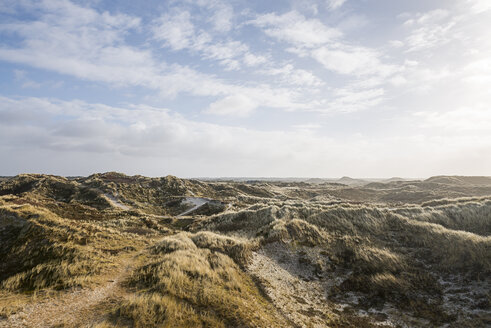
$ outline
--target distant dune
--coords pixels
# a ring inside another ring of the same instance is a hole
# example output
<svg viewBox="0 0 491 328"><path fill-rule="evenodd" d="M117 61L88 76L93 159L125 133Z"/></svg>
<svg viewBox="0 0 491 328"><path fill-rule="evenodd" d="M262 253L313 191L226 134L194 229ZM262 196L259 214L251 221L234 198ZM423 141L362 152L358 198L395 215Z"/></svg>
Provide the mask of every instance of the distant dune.
<svg viewBox="0 0 491 328"><path fill-rule="evenodd" d="M483 176L436 176L425 180L427 182L441 183L448 184L459 184L463 185L467 184L476 185L491 185L491 177Z"/></svg>

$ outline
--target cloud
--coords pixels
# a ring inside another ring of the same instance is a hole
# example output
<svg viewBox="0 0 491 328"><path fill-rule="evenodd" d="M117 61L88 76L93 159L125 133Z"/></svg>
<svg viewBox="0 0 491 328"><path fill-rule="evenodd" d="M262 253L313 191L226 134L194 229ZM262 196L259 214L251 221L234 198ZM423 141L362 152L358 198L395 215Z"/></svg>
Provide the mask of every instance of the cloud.
<svg viewBox="0 0 491 328"><path fill-rule="evenodd" d="M413 114L420 120L420 125L425 128L440 128L448 131L461 132L472 132L481 131L489 135L491 135L490 125L491 127L491 112L488 106L484 105L464 108L442 112L417 112Z"/></svg>
<svg viewBox="0 0 491 328"><path fill-rule="evenodd" d="M349 86L348 87L334 90L333 98L327 105L325 110L329 112L346 112L344 113L356 112L366 110L380 104L384 99L385 92L383 88L360 88Z"/></svg>
<svg viewBox="0 0 491 328"><path fill-rule="evenodd" d="M268 68L270 69L260 71L261 73L274 76L280 76L280 82L284 84L289 84L306 86L317 87L321 86L325 84L322 80L309 71L301 69L296 69L292 64L288 64L278 68Z"/></svg>
<svg viewBox="0 0 491 328"><path fill-rule="evenodd" d="M156 91L163 97L175 97L183 93L195 96L220 96L225 97L238 94L245 94L255 102L265 106L287 109L301 109L309 106L309 102L300 100L301 94L295 91L272 87L266 83L243 85L229 81L225 81L213 75L202 73L192 68L159 60L149 47L135 47L127 44L125 36L141 26L140 19L122 14L112 15L106 12L100 13L95 10L75 5L67 1L46 1L42 2L27 2L30 9L38 11L37 21L11 21L7 23L0 23L0 32L13 33L20 37L20 42L10 46L3 44L0 48L0 59L73 76L84 80L102 82L118 87L133 87L137 86ZM232 70L241 63L242 57L250 54L244 44L234 41L211 43L206 35L200 37L188 23L189 14L182 12L174 16L177 21L176 30L169 29L167 34L160 34L172 47L194 47L203 52L205 57L220 61ZM260 57L248 57L249 64L256 64L264 59Z"/></svg>
<svg viewBox="0 0 491 328"><path fill-rule="evenodd" d="M152 30L155 39L163 42L165 46L170 47L173 51L188 50L197 54L201 54L201 58L211 60L217 61L228 70L239 70L244 62L248 66L255 66L267 62L267 58L263 56L251 53L248 46L240 41L230 40L218 40L210 33L202 29L197 29L191 20L191 14L187 11L183 11L178 9L171 13L163 15L154 21ZM222 28L219 29L223 32Z"/></svg>
<svg viewBox="0 0 491 328"><path fill-rule="evenodd" d="M485 0L465 0L466 4L470 5L471 10L475 13L478 14L486 12L491 10L491 4L489 1Z"/></svg>
<svg viewBox="0 0 491 328"><path fill-rule="evenodd" d="M328 27L317 19L307 19L302 15L295 11L291 11L282 15L278 15L274 13L267 14L259 16L254 20L250 21L251 24L261 27L268 36L300 46L311 47L327 43L340 37L342 33L336 29Z"/></svg>
<svg viewBox="0 0 491 328"><path fill-rule="evenodd" d="M325 0L327 1L327 5L328 9L333 10L335 10L341 7L347 0Z"/></svg>
<svg viewBox="0 0 491 328"><path fill-rule="evenodd" d="M183 92L198 95L217 95L229 93L235 86L225 83L214 77L177 64L170 65L162 61L157 60L151 50L133 47L125 43L125 35L139 26L139 19L124 15L111 15L107 12L100 14L94 10L77 6L65 1L44 2L31 4L39 11L39 21L7 23L0 25L0 31L14 33L21 37L22 42L20 46L0 46L0 59L32 66L74 76L83 80L99 81L119 86L140 86L159 91L161 95L171 97ZM180 34L174 30L168 35L175 46L184 46L182 36L189 32ZM213 55L218 57L227 51L215 48ZM178 18L185 22L186 15L182 15Z"/></svg>
<svg viewBox="0 0 491 328"><path fill-rule="evenodd" d="M304 1L279 7L267 4L263 12L254 12L254 6L216 0L172 1L139 18L126 11L129 7L121 4L118 12L101 10L97 1L2 1L0 27L0 60L9 62L17 72L10 76L9 94L38 94L46 90L52 72L74 77L66 80L67 92L60 95L61 89L48 91L69 100L76 87L78 96L103 99L105 90L112 89L108 103L113 103L116 91L135 94L134 103L180 104L175 110L138 105L110 106L82 101L41 98L0 98L0 147L5 158L2 165L13 170L28 169L43 161L46 168L76 167L87 170L142 168L142 172L166 173L162 168L175 169L177 174L255 175L372 175L427 174L463 170L489 170L490 155L475 156L490 149L488 108L490 103L491 39L486 35L491 19L488 1L456 0L437 9L400 15L400 26L395 26L391 20L370 24L386 12L376 12L365 2L349 7L351 18L344 19L344 12L325 12L347 8L339 1ZM227 116L249 119L234 119L236 127L202 122L224 122ZM21 89L33 77L42 87L38 90ZM365 26L358 24L359 17L366 18ZM323 127L314 129L312 122ZM396 12L400 4L391 7Z"/></svg>
<svg viewBox="0 0 491 328"><path fill-rule="evenodd" d="M224 98L218 101L212 103L205 112L210 114L221 115L226 115L237 116L241 117L248 116L257 106L257 104L249 98L243 95L232 95Z"/></svg>
<svg viewBox="0 0 491 328"><path fill-rule="evenodd" d="M339 139L318 135L316 126L298 125L295 129L264 131L246 128L205 123L186 119L170 110L142 105L130 105L123 107L116 107L79 101L68 101L40 98L15 98L0 97L0 149L10 155L3 158L4 174L45 170L52 173L67 174L86 174L106 169L120 170L151 175L164 175L170 173L190 176L256 176L260 175L285 176L331 177L346 174L357 176L390 176L402 172L410 176L423 176L445 172L458 173L462 171L484 172L491 158L489 152L481 152L480 160L467 163L465 167L451 163L491 147L491 139L474 134L438 136L424 135L369 137L361 134Z"/></svg>
<svg viewBox="0 0 491 328"><path fill-rule="evenodd" d="M406 21L404 25L412 28L410 33L405 42L408 47L407 51L409 52L425 50L440 46L450 42L453 36L452 28L457 24L458 18L450 17L450 13L446 10L441 9L438 9L421 14L418 14L414 17Z"/></svg>
<svg viewBox="0 0 491 328"><path fill-rule="evenodd" d="M184 0L180 2L183 2L193 6L197 6L201 9L206 11L205 18L206 22L211 24L214 30L221 33L227 32L231 30L233 26L232 21L234 17L234 11L233 7L229 1L215 0Z"/></svg>
<svg viewBox="0 0 491 328"><path fill-rule="evenodd" d="M189 47L194 40L190 40L196 37L195 36L194 26L191 22L190 17L190 13L187 11L183 11L179 12L176 12L172 14L166 14L157 19L153 28L154 37L158 40L166 42L165 44L175 50L180 50Z"/></svg>
<svg viewBox="0 0 491 328"><path fill-rule="evenodd" d="M404 46L404 42L403 42L399 40L392 40L388 42L392 47L396 48L400 48Z"/></svg>
<svg viewBox="0 0 491 328"><path fill-rule="evenodd" d="M485 86L490 80L489 52L491 48L491 41L487 38L482 36L482 31L489 27L491 11L476 11L474 7L479 1L460 0L443 8L431 10L427 12L407 13L403 15L404 20L403 27L407 32L404 44L401 48L409 58L398 73L398 79L404 82L405 93L411 93L418 97L425 96L424 101L431 104L436 109L452 110L490 101L489 89Z"/></svg>
<svg viewBox="0 0 491 328"><path fill-rule="evenodd" d="M211 5L212 10L213 8L214 14L209 19L213 24L215 30L221 32L229 32L232 28L232 20L234 15L232 6L226 2L214 1L208 1Z"/></svg>
<svg viewBox="0 0 491 328"><path fill-rule="evenodd" d="M391 74L397 69L393 66L387 65L381 63L379 57L381 56L377 52L371 49L363 47L349 46L341 44L337 44L332 46L324 46L312 51L312 57L322 64L326 68L337 73L341 74L361 76L362 75L377 74L382 76L386 76Z"/></svg>
<svg viewBox="0 0 491 328"><path fill-rule="evenodd" d="M266 56L256 55L255 55L251 53L246 53L243 58L244 64L250 67L253 66L257 66L268 62L268 58Z"/></svg>
<svg viewBox="0 0 491 328"><path fill-rule="evenodd" d="M387 64L382 61L384 53L362 45L353 45L346 41L344 36L338 29L329 27L318 20L313 18L307 18L295 11L280 15L273 13L259 16L250 23L262 28L265 34L271 37L291 44L287 51L293 53L302 58L311 58L318 62L326 69L337 74L351 78L343 87L331 88L331 92L325 92L325 98L318 100L316 105L308 110L325 113L349 113L367 110L381 104L385 99L387 80L403 69L400 65ZM282 83L288 81L292 84L307 85L319 87L325 84L310 72L286 66L282 68L270 68L267 72L272 75L283 76ZM342 5L341 1L332 5ZM401 77L394 82L400 82L403 77Z"/></svg>
<svg viewBox="0 0 491 328"><path fill-rule="evenodd" d="M22 70L14 69L14 78L17 82L21 84L22 88L40 88L41 84L32 80L28 78L27 73L26 71Z"/></svg>
<svg viewBox="0 0 491 328"><path fill-rule="evenodd" d="M120 14L116 15L111 15L107 13L99 14L94 10L74 5L67 1L45 1L37 3L30 3L34 10L38 10L39 20L27 22L14 22L0 24L0 31L14 33L20 37L21 42L19 46L9 46L3 45L0 49L0 59L8 61L30 65L34 67L51 70L59 73L72 75L86 80L101 81L122 85L140 85L159 89L163 81L160 77L165 68L156 62L149 50L140 50L129 46L124 43L124 36L130 30L139 27L139 19Z"/></svg>
<svg viewBox="0 0 491 328"><path fill-rule="evenodd" d="M381 54L373 49L361 46L350 45L342 40L343 34L338 29L329 27L324 24L320 21L312 18L308 19L294 10L282 15L271 14L261 15L250 23L260 27L269 36L294 45L287 50L301 57L311 57L323 65L326 69L340 74L357 76L375 74L383 76L388 76L398 69L393 65L383 64L380 59Z"/></svg>
<svg viewBox="0 0 491 328"><path fill-rule="evenodd" d="M14 148L18 146L47 149L60 152L101 152L131 156L169 157L178 156L182 159L206 156L209 160L218 154L224 159L228 157L247 158L251 156L263 156L270 158L286 156L287 146L282 144L283 132L262 132L188 120L166 109L137 105L130 105L126 107L114 107L101 104L93 104L80 101L63 101L55 99L31 98L16 99L0 97L1 145ZM213 108L218 110L220 106L241 106L247 109L251 101L243 96L235 96L216 103ZM282 147L281 152L274 147ZM294 138L287 135L287 140ZM97 144L101 146L92 147Z"/></svg>

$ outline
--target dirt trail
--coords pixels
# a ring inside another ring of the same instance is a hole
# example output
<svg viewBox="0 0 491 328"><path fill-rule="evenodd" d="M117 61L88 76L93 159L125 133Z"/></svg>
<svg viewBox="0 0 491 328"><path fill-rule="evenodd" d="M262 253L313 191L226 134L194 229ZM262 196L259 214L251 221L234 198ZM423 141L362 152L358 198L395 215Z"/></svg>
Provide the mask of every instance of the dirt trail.
<svg viewBox="0 0 491 328"><path fill-rule="evenodd" d="M122 299L129 295L125 288L120 285L134 268L136 255L132 257L125 259L120 262L115 270L103 276L105 283L93 289L80 289L68 292L54 298L50 298L28 304L17 313L12 315L6 320L0 321L0 328L13 327L31 327L35 328L61 326L72 327L88 327L92 324L100 320L104 313L101 313L100 304L109 300L113 300Z"/></svg>
<svg viewBox="0 0 491 328"><path fill-rule="evenodd" d="M248 272L254 276L265 285L264 289L266 293L271 299L277 308L292 322L298 327L304 328L309 327L326 327L325 322L324 314L332 312L331 305L326 298L326 286L321 281L309 279L309 281L305 281L300 277L312 275L309 269L299 264L298 260L294 254L281 247L276 244L270 244L257 252L253 252L251 260L248 266ZM286 263L284 259L293 258L292 263ZM282 265L278 264L282 261Z"/></svg>

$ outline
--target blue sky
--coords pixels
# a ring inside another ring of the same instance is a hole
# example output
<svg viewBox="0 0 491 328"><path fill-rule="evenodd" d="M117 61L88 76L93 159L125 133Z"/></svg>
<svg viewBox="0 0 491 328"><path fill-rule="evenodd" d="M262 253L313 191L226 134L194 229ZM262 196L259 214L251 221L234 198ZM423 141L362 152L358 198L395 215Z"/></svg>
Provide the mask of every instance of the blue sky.
<svg viewBox="0 0 491 328"><path fill-rule="evenodd" d="M0 174L7 175L28 172L81 175L111 170L154 176L172 174L185 177L218 176L389 177L393 176L422 177L439 174L491 175L491 33L491 2L486 0L405 1L379 0L224 1L218 0L176 1L130 1L0 0Z"/></svg>

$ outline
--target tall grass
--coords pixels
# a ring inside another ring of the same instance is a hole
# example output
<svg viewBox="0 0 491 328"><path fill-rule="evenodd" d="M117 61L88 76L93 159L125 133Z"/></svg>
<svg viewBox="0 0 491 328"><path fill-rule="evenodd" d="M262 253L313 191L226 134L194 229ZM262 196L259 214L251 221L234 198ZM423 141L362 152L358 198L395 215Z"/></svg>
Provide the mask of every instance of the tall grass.
<svg viewBox="0 0 491 328"><path fill-rule="evenodd" d="M446 275L457 275L470 281L488 280L491 275L491 238L487 230L491 221L491 201L483 199L479 200L460 201L434 206L415 206L394 208L372 205L335 204L331 205L320 202L312 204L273 201L270 205L253 206L241 212L219 215L200 222L201 228L209 228L220 232L239 231L245 236L262 238L263 243L277 241L287 244L299 244L304 246L322 248L325 255L333 265L326 266L324 270L336 270L341 267L352 272L338 288L331 291L331 295L356 292L365 294L365 304L372 306L389 301L402 310L411 311L414 315L425 318L437 325L450 321L452 316L443 310L443 290L437 278Z"/></svg>
<svg viewBox="0 0 491 328"><path fill-rule="evenodd" d="M112 262L112 255L122 251L131 244L130 240L118 232L89 223L64 219L46 209L36 208L30 205L13 206L3 205L0 209L0 221L5 222L0 232L0 257L2 261L0 268L0 288L7 290L34 290L46 288L62 289L74 286L85 286L91 281L91 277L109 268Z"/></svg>
<svg viewBox="0 0 491 328"><path fill-rule="evenodd" d="M238 263L242 260L246 245L243 241L206 232L195 234L182 233L164 238L161 243L152 248L154 255L149 259L150 263L138 268L130 278L128 284L138 289L136 295L122 304L117 311L118 316L132 320L134 327L151 327L156 325L164 327L285 327L287 324L270 303L263 297L250 277L242 271L236 262L226 254L233 256Z"/></svg>

